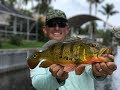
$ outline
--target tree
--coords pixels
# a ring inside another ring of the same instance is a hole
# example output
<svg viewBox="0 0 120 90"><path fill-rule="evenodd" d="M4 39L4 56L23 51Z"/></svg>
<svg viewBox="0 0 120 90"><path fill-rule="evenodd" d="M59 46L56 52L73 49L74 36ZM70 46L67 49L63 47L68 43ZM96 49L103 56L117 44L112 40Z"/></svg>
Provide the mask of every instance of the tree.
<svg viewBox="0 0 120 90"><path fill-rule="evenodd" d="M106 15L106 22L108 22L109 17L119 12L115 10L114 9L114 5L112 4L107 4L104 6L102 6L102 10L99 10L99 12L100 12L104 15ZM105 29L106 27L106 23L104 27Z"/></svg>
<svg viewBox="0 0 120 90"><path fill-rule="evenodd" d="M97 10L98 4L102 3L104 0L87 0L87 1L89 4L89 13L91 16L92 12L92 6L94 3L95 7L95 15L97 15Z"/></svg>
<svg viewBox="0 0 120 90"><path fill-rule="evenodd" d="M19 10L24 8L23 7L24 5L24 7L28 5L29 2L31 2L33 8L33 0L17 0L17 5L16 5Z"/></svg>
<svg viewBox="0 0 120 90"><path fill-rule="evenodd" d="M37 22L38 26L38 41L47 41L47 39L44 34L42 30L44 25L44 20L43 22L42 17L39 17Z"/></svg>
<svg viewBox="0 0 120 90"><path fill-rule="evenodd" d="M95 40L95 33L94 24L93 23L95 22L91 22L88 27L89 27L88 34L89 32L90 39ZM89 13L91 16L92 12L92 6L95 2L95 0L87 0L89 3Z"/></svg>
<svg viewBox="0 0 120 90"><path fill-rule="evenodd" d="M0 3L6 5L8 5L14 7L14 6L17 1L18 0L0 0Z"/></svg>
<svg viewBox="0 0 120 90"><path fill-rule="evenodd" d="M105 0L96 0L94 1L95 5L95 15L97 15L97 10L98 4L100 4Z"/></svg>
<svg viewBox="0 0 120 90"><path fill-rule="evenodd" d="M94 4L95 0L87 0L87 1L89 4L89 13L91 16L92 12L92 5Z"/></svg>
<svg viewBox="0 0 120 90"><path fill-rule="evenodd" d="M52 0L35 0L39 3L32 9L36 10L34 11L37 12L37 13L45 15L48 10L53 8L50 6L49 6Z"/></svg>
<svg viewBox="0 0 120 90"><path fill-rule="evenodd" d="M112 39L112 32L109 30L108 30L103 34L102 38L103 36L103 44L107 46L111 45Z"/></svg>

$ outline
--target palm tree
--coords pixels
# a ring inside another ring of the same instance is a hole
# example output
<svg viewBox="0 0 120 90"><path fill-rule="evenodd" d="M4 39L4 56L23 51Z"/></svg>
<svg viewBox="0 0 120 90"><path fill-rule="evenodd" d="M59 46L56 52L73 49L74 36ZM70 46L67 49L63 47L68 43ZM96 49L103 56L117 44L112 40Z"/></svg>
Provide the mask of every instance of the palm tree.
<svg viewBox="0 0 120 90"><path fill-rule="evenodd" d="M29 3L27 2L31 2L32 8L34 7L34 0L22 0L22 2L26 5Z"/></svg>
<svg viewBox="0 0 120 90"><path fill-rule="evenodd" d="M91 40L95 40L95 31L94 24L92 24L96 22L90 22L88 26L88 33ZM89 4L89 13L91 16L92 12L92 6L95 2L95 0L87 0Z"/></svg>
<svg viewBox="0 0 120 90"><path fill-rule="evenodd" d="M108 21L109 17L115 14L120 13L118 11L114 10L114 5L112 4L107 4L104 6L102 6L102 10L99 10L99 12L100 12L104 15L106 15L106 22L104 28L106 28L106 24Z"/></svg>
<svg viewBox="0 0 120 90"><path fill-rule="evenodd" d="M95 15L97 15L97 10L98 4L100 4L105 0L94 0L95 8Z"/></svg>
<svg viewBox="0 0 120 90"><path fill-rule="evenodd" d="M102 3L104 0L87 0L87 1L89 4L89 13L91 16L92 12L92 6L94 3L95 7L95 15L97 15L97 10L98 4Z"/></svg>
<svg viewBox="0 0 120 90"><path fill-rule="evenodd" d="M106 29L108 27L106 26L108 22L109 17L113 15L118 13L118 11L114 10L114 5L112 4L107 4L104 6L102 6L102 10L98 10L104 15L106 15L106 22L104 24L104 29L107 33ZM113 36L111 32L111 41L110 39L111 43L112 45ZM107 38L107 40L108 40L108 39Z"/></svg>
<svg viewBox="0 0 120 90"><path fill-rule="evenodd" d="M95 0L87 0L87 1L89 4L89 13L91 16L92 12L92 5L94 4Z"/></svg>
<svg viewBox="0 0 120 90"><path fill-rule="evenodd" d="M34 11L37 12L37 13L45 15L48 10L48 9L52 9L53 8L48 5L50 5L52 0L35 0L39 3L32 9L36 10Z"/></svg>

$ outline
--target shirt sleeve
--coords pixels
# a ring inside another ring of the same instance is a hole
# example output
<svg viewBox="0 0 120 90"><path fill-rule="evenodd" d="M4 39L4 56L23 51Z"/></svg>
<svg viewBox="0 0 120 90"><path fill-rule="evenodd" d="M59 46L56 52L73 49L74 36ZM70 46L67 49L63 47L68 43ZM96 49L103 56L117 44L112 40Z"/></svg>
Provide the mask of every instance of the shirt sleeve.
<svg viewBox="0 0 120 90"><path fill-rule="evenodd" d="M61 86L64 85L65 81L64 81L59 84L56 78L52 76L49 70L49 68L41 68L38 66L42 63L40 62L36 67L36 68L30 70L30 74L32 82L32 84L34 87L35 88L38 90L55 90ZM51 40L49 41L42 46L42 48L40 48L39 52L42 52L44 50L53 43L57 43L55 42L57 41Z"/></svg>
<svg viewBox="0 0 120 90"><path fill-rule="evenodd" d="M85 70L88 75L90 75L90 77L98 81L100 81L104 80L107 76L97 76L93 75L92 71L92 67L93 66L89 65L85 67Z"/></svg>
<svg viewBox="0 0 120 90"><path fill-rule="evenodd" d="M38 90L55 90L61 86L62 85L64 85L64 82L63 82L60 84L58 83L55 77L53 77L49 71L49 68L39 68L39 66L38 66L35 68L30 70L31 80L32 80L32 84L34 87L35 88Z"/></svg>

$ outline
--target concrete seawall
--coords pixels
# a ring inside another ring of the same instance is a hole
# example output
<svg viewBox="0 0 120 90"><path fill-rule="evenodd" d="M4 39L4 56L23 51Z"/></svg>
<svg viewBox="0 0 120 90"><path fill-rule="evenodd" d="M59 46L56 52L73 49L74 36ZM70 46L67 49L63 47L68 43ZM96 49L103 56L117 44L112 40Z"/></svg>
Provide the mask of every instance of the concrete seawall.
<svg viewBox="0 0 120 90"><path fill-rule="evenodd" d="M26 58L30 55L37 50L39 49L37 48L31 48L27 49L0 49L0 73L8 72L9 71L16 70L20 69L27 68L27 65L26 60L27 62Z"/></svg>

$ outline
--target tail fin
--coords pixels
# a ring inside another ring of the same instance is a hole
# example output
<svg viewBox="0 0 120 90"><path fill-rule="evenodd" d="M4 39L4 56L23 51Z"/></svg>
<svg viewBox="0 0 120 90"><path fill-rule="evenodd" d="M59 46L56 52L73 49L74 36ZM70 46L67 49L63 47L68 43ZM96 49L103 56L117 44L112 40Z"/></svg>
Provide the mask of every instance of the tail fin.
<svg viewBox="0 0 120 90"><path fill-rule="evenodd" d="M41 53L43 52L36 52L31 55L33 56L30 56L27 60L28 67L31 69L34 69L39 63L42 59L41 58Z"/></svg>

